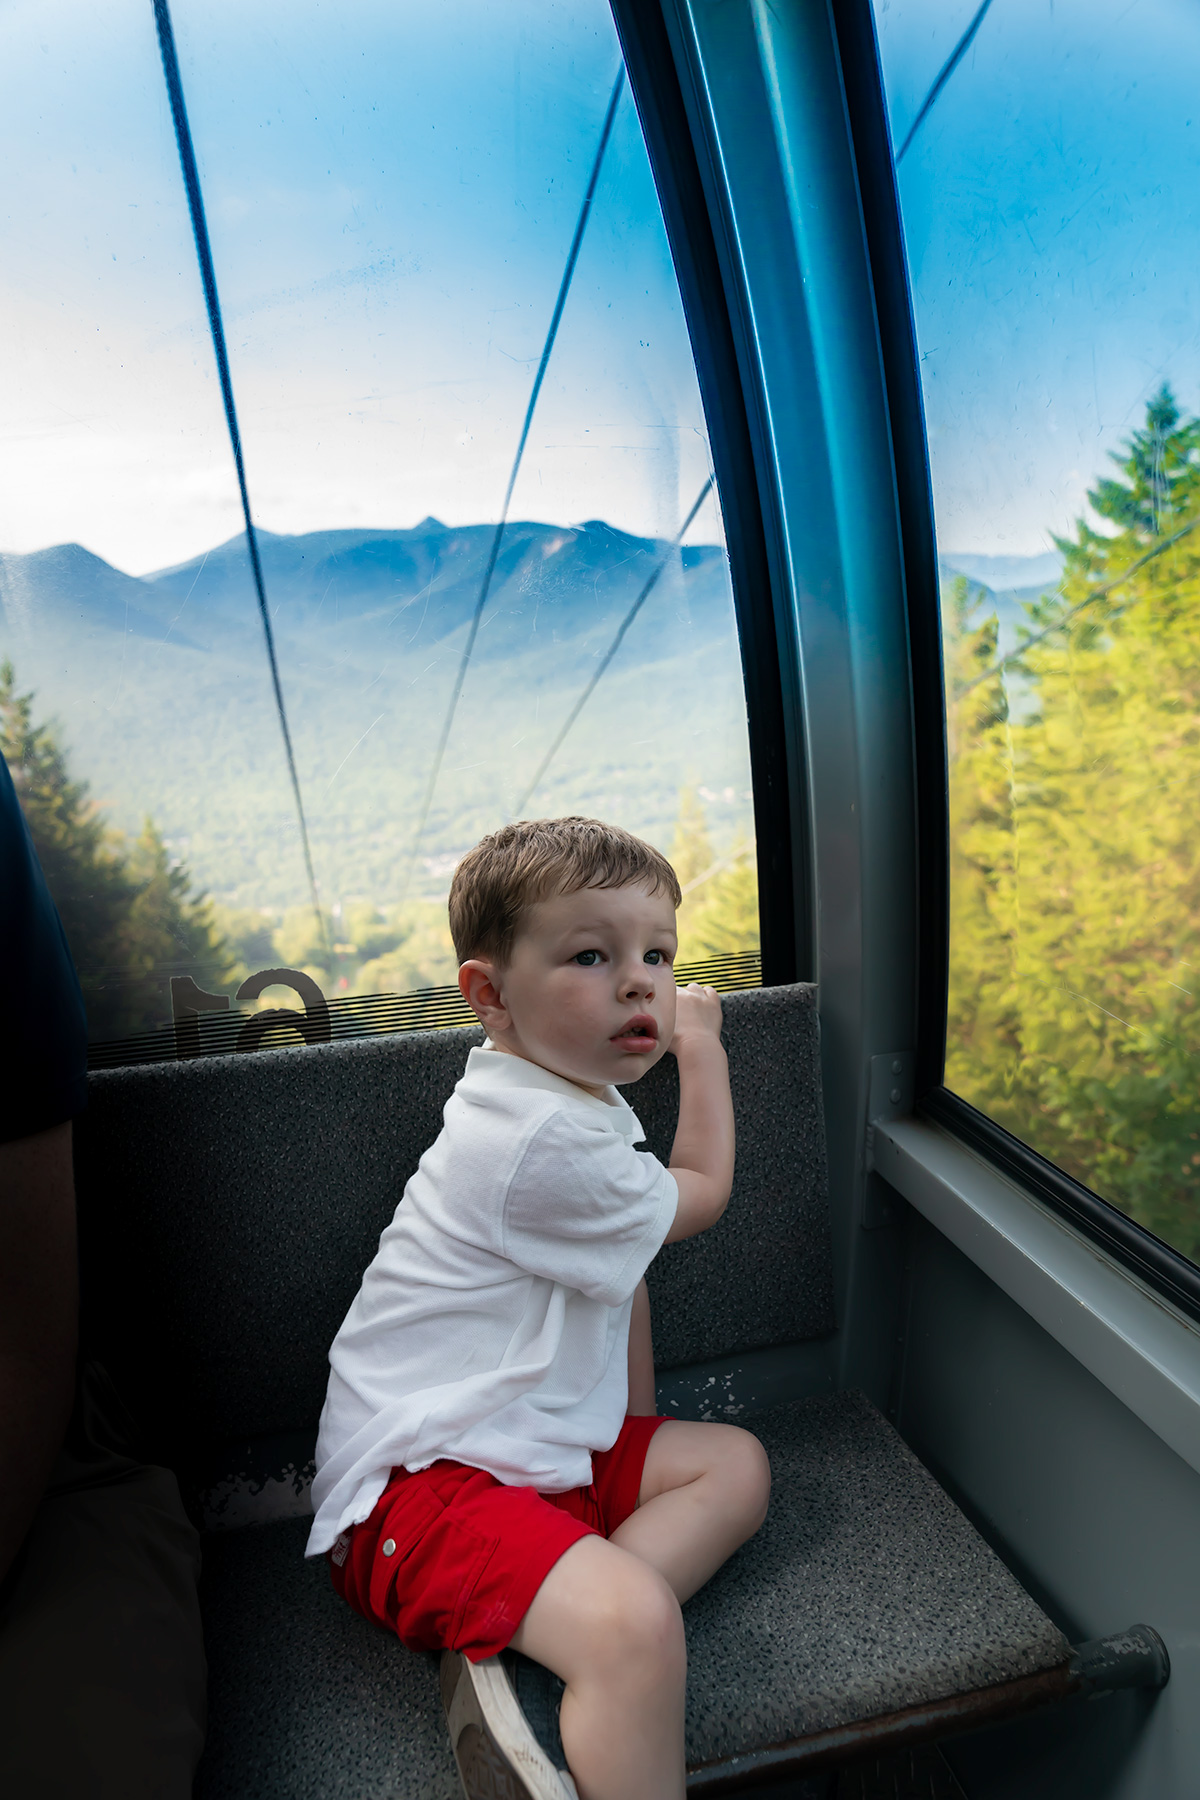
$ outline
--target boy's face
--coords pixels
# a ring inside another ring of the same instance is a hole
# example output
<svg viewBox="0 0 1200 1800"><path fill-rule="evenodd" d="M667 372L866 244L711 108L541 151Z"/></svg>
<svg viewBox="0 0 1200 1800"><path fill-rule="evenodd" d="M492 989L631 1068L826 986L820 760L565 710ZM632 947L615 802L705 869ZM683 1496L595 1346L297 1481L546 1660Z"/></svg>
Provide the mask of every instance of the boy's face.
<svg viewBox="0 0 1200 1800"><path fill-rule="evenodd" d="M506 968L474 960L459 973L469 998L497 1047L521 1056L591 1091L610 1083L634 1082L660 1059L673 1039L676 1015L676 990L672 967L677 945L675 910L669 896L638 885L615 888L591 888L538 901L525 912ZM487 975L483 982L468 975L473 970Z"/></svg>

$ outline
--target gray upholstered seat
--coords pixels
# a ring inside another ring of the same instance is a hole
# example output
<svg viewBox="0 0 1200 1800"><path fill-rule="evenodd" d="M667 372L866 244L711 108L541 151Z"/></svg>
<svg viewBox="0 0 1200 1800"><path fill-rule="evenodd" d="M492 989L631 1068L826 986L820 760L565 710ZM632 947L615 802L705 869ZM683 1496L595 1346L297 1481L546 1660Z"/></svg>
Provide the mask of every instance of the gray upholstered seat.
<svg viewBox="0 0 1200 1800"><path fill-rule="evenodd" d="M844 1724L1034 1673L1064 1661L1068 1644L885 1421L858 1395L842 1395L779 1409L749 1422L769 1447L775 1487L767 1524L686 1609L689 1650L688 1757L694 1765L740 1756ZM352 1614L334 1595L325 1566L301 1560L307 1520L210 1536L206 1568L206 1613L211 1637L212 1727L196 1800L305 1800L345 1794L358 1800L454 1800L460 1790L440 1718L434 1665Z"/></svg>
<svg viewBox="0 0 1200 1800"><path fill-rule="evenodd" d="M689 1765L708 1763L1038 1672L1062 1663L1070 1652L1066 1641L882 1416L860 1395L845 1393L774 1410L746 1422L767 1445L773 1472L772 1504L764 1527L688 1605L689 1685L687 1745Z"/></svg>

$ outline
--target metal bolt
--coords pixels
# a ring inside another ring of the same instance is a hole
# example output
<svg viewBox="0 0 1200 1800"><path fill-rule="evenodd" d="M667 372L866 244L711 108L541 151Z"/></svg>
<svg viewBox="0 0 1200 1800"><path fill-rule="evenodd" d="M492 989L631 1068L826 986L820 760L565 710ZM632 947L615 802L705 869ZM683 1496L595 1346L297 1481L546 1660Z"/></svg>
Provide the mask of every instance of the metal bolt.
<svg viewBox="0 0 1200 1800"><path fill-rule="evenodd" d="M892 1064L892 1074L899 1075L902 1071L902 1063L900 1058L894 1058Z"/></svg>
<svg viewBox="0 0 1200 1800"><path fill-rule="evenodd" d="M890 1097L892 1104L899 1104L902 1097L902 1091L899 1087L895 1087L891 1090Z"/></svg>

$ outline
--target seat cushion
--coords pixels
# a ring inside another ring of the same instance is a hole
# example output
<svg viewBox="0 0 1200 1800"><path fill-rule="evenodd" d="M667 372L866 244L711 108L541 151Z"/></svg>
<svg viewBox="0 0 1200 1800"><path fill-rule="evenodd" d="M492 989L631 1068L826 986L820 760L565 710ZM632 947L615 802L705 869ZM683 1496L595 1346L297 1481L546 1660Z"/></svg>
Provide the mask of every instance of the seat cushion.
<svg viewBox="0 0 1200 1800"><path fill-rule="evenodd" d="M770 1452L774 1477L771 1511L764 1527L685 1609L689 1644L688 1759L698 1764L1052 1667L1068 1655L1067 1643L889 1425L860 1395L843 1394L777 1409L749 1421ZM209 1535L203 1591L211 1670L210 1736L197 1787L197 1800L295 1800L342 1795L354 1800L455 1800L460 1791L442 1723L434 1664L359 1618L333 1594L325 1564L302 1560L308 1520Z"/></svg>
<svg viewBox="0 0 1200 1800"><path fill-rule="evenodd" d="M772 1410L745 1422L767 1446L774 1477L767 1523L685 1608L689 1648L687 1753L692 1766L1055 1667L1070 1653L1067 1642L884 1418L859 1394L844 1393Z"/></svg>

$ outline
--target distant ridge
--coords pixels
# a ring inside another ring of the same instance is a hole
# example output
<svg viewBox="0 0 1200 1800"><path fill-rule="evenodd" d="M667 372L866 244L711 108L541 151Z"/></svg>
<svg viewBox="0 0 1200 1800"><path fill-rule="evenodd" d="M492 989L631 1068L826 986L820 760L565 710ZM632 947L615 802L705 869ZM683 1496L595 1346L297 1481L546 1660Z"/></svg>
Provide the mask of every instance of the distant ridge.
<svg viewBox="0 0 1200 1800"><path fill-rule="evenodd" d="M35 691L38 716L57 719L73 773L88 781L97 804L120 830L137 831L148 813L202 888L239 906L290 906L301 865L245 540L240 534L187 561L134 578L76 544L0 558L0 654L12 655L21 688ZM260 536L265 583L319 876L326 893L392 903L440 721L494 536L494 523L451 526L430 517L404 529L365 527ZM670 544L593 519L577 525L514 519L505 534L416 882L416 892L439 893L456 856L505 815L539 766ZM714 829L725 840L746 828L745 707L726 552L715 544L691 544L672 554L595 695L572 725L537 794L542 807L633 818L654 841L670 841L681 788L691 782L724 797L709 803Z"/></svg>
<svg viewBox="0 0 1200 1800"><path fill-rule="evenodd" d="M49 626L56 631L81 632L98 627L132 636L162 639L163 631L142 581L118 570L77 543L67 543L28 553L0 553L0 626L15 646ZM197 648L191 641L176 633L176 641Z"/></svg>
<svg viewBox="0 0 1200 1800"><path fill-rule="evenodd" d="M1031 555L1016 555L946 551L941 554L940 563L944 574L965 575L968 579L997 593L1036 589L1057 583L1062 571L1062 555L1057 551L1048 551Z"/></svg>
<svg viewBox="0 0 1200 1800"><path fill-rule="evenodd" d="M318 654L430 649L458 631L471 616L494 533L491 522L451 527L431 517L409 528L341 528L297 534L260 533L259 543L268 601L280 640L324 645ZM128 576L77 544L0 557L0 621L9 636L29 636L29 629L115 632L212 651L222 647L248 656L259 631L244 537L241 533L184 562L138 577ZM584 644L592 633L610 629L610 615L624 607L668 548L664 541L636 536L599 519L578 526L514 520L508 526L493 581L479 654L482 660L515 653L517 637ZM675 613L704 629L727 615L728 577L724 550L715 545L691 545L682 550L639 634L644 648L654 643Z"/></svg>

